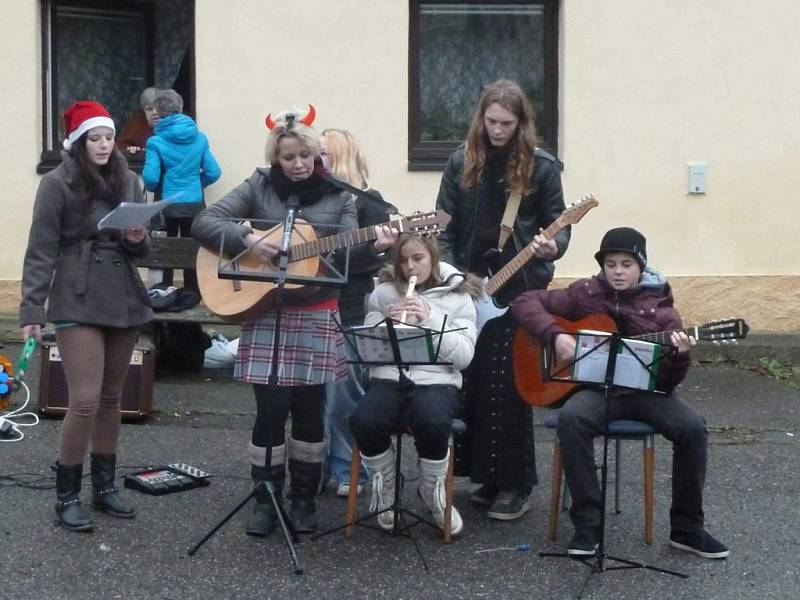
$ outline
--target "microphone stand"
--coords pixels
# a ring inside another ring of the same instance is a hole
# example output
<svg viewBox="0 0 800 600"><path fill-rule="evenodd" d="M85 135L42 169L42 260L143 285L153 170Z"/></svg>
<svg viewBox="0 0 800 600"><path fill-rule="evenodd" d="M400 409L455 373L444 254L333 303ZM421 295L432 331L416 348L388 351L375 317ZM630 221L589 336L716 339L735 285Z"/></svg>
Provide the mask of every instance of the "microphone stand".
<svg viewBox="0 0 800 600"><path fill-rule="evenodd" d="M568 558L582 563L590 569L576 598L581 598L591 576L608 571L636 569L645 569L686 579L688 575L620 557L608 555L605 550L605 535L607 496L608 457L609 437L608 431L609 423L609 407L610 393L613 386L618 352L623 348L629 349L621 335L617 333L610 333L605 341L601 345L608 344L608 354L603 385L605 404L605 425L603 433L603 458L599 469L601 473L601 485L600 534L598 547L593 557L580 557L572 556L567 553L552 553L540 552L539 557ZM588 354L575 360L559 370L563 371L585 358ZM621 566L605 566L605 560L617 562ZM641 365L648 370L658 363L647 365ZM594 352L599 346L589 352Z"/></svg>
<svg viewBox="0 0 800 600"><path fill-rule="evenodd" d="M260 500L268 497L274 509L294 567L294 573L299 575L304 572L294 545L297 538L295 529L275 491L271 473L272 446L268 431L265 450L265 480L258 482L248 496L227 515L202 539L187 551L192 557L207 540L254 497ZM278 378L280 339L280 329L282 318L285 285L287 280L289 261L289 255L296 214L299 203L297 196L290 196L287 201L288 211L284 222L281 248L278 255L275 297L275 315L271 366L267 385L273 389L278 387Z"/></svg>

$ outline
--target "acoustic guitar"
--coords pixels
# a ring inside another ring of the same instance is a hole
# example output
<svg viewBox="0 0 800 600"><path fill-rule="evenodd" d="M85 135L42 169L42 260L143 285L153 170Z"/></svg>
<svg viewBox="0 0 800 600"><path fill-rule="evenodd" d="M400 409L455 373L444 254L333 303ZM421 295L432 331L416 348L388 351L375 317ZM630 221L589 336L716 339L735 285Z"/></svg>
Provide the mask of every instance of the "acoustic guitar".
<svg viewBox="0 0 800 600"><path fill-rule="evenodd" d="M209 309L227 321L238 322L249 320L273 306L278 283L258 279L259 273L267 276L277 273L275 266L264 262L248 251L226 268L243 272L243 278L221 277L221 262L219 253L201 246L198 252L196 262L198 282L202 298ZM298 277L312 277L318 275L321 265L320 255L376 239L375 226L341 232L332 236L317 239L313 226L300 219L296 219L290 244L288 275ZM431 235L437 234L450 222L450 216L442 210L427 213L418 213L383 223L400 231ZM298 300L317 292L317 286L286 282L284 286L288 298ZM278 225L266 231L253 230L254 234L280 244L283 234L283 225Z"/></svg>
<svg viewBox="0 0 800 600"><path fill-rule="evenodd" d="M580 384L547 379L544 362L544 353L540 344L526 331L519 327L513 341L513 363L515 383L519 394L527 403L536 406L549 406L559 402ZM750 327L741 319L724 319L680 330L700 341L724 342L746 337ZM575 321L554 316L556 323L568 333L574 334L579 330L590 330L610 332L617 332L616 325L612 318L606 315L591 315ZM669 345L672 331L630 336L629 338ZM558 370L557 364L550 372Z"/></svg>

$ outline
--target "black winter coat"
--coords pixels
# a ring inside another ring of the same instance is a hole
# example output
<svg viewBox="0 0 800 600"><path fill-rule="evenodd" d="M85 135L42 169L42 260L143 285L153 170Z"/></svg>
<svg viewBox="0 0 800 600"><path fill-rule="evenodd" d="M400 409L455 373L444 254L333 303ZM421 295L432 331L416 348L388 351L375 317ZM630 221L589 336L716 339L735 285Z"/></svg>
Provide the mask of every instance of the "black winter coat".
<svg viewBox="0 0 800 600"><path fill-rule="evenodd" d="M351 267L348 279L347 286L342 289L339 304L341 317L344 324L353 326L363 324L365 315L365 304L366 296L373 291L374 287L373 277L386 262L387 253L377 256L374 261L365 264L359 267ZM385 201L377 190L369 189L361 196L356 197L356 206L358 218L358 223L361 228L388 222L393 214L397 212L396 207Z"/></svg>
<svg viewBox="0 0 800 600"><path fill-rule="evenodd" d="M504 198L503 208L497 207L496 214L501 217L508 196L502 176L486 177L473 189L464 189L461 185L461 176L464 164L464 149L459 147L449 158L442 177L436 206L446 211L452 218L446 229L439 238L443 253L442 259L461 269L484 274L473 258L496 246L499 232L499 220L491 238L494 244L479 248L473 248L479 229L485 225L477 215L485 213L486 204ZM546 228L561 215L565 208L559 170L554 157L546 152L536 148L531 193L522 199L513 229L513 234L503 249L496 266L504 266L530 243L541 228ZM495 296L500 304L507 305L518 295L526 290L546 288L555 273L553 261L534 260L529 261ZM559 252L556 259L561 257L567 249L570 237L570 228L566 227L555 237Z"/></svg>

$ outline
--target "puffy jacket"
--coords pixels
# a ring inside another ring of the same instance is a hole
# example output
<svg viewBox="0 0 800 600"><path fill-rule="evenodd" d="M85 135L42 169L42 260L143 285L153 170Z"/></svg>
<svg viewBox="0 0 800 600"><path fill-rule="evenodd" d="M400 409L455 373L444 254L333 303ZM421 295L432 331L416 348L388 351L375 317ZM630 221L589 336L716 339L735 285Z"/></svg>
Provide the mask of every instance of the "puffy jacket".
<svg viewBox="0 0 800 600"><path fill-rule="evenodd" d="M653 269L646 268L636 288L620 292L613 289L601 273L595 277L578 280L565 289L547 291L541 290L527 292L518 297L512 305L512 312L517 321L543 344L549 344L553 334L565 330L556 323L553 314L573 321L594 314L606 314L614 319L621 334L630 336L674 330L683 328L681 317L674 307L670 285L662 275ZM657 375L657 388L668 391L678 385L687 374L690 362L689 354L680 356L669 352L660 363Z"/></svg>
<svg viewBox="0 0 800 600"><path fill-rule="evenodd" d="M446 211L452 219L439 239L443 252L443 259L461 269L471 271L476 271L479 266L471 263L479 204L490 202L499 196L509 199L502 180L482 181L473 189L464 189L461 185L461 176L464 165L464 148L459 148L448 159L441 181L436 206ZM554 157L543 150L537 149L532 177L532 192L521 200L511 238L504 248L499 263L505 265L533 240L540 228L545 228L558 218L565 209L560 174ZM545 288L553 278L555 268L552 261L542 261L534 259L527 262L496 296L500 304L508 304L519 294L527 290ZM561 257L567 249L570 237L570 228L566 227L555 238L558 248L556 259ZM493 240L496 246L499 229ZM481 253L490 248L477 249Z"/></svg>
<svg viewBox="0 0 800 600"><path fill-rule="evenodd" d="M205 134L199 131L193 119L183 114L173 114L158 120L155 129L155 134L148 139L146 149L145 164L141 173L147 190L155 190L161 181L162 198L177 203L203 203L203 188L217 181L221 175L221 171L211 151Z"/></svg>
<svg viewBox="0 0 800 600"><path fill-rule="evenodd" d="M427 303L430 310L428 318L416 325L440 331L444 322L446 332L442 337L438 358L442 362L452 362L452 365L411 365L406 374L417 385L445 384L461 388L462 378L460 371L468 366L474 354L476 339L476 311L473 298L480 291L480 282L473 276L466 275L447 263L439 262L442 283L435 287L424 290L418 295ZM385 281L376 287L369 299L365 325L370 326L384 321L392 305L402 302L403 296L396 288L389 275L389 281ZM375 366L370 369L370 377L374 379L387 379L397 381L399 377L397 368L392 366ZM387 279L386 273L381 279Z"/></svg>

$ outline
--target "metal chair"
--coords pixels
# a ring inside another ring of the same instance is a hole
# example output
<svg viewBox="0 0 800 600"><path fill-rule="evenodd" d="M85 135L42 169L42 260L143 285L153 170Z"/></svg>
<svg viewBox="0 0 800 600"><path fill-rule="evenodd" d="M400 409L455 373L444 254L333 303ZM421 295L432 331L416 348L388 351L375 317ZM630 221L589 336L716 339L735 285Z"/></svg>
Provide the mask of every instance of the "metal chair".
<svg viewBox="0 0 800 600"><path fill-rule="evenodd" d="M641 441L643 445L644 521L644 539L647 544L651 544L653 539L654 483L654 438L656 431L651 425L640 421L628 420L614 420L609 423L609 439L615 440L615 477L614 486L615 500L614 504L616 513L620 513L620 487L622 476L622 441L627 440ZM563 462L557 434L554 441L553 467L551 481L549 518L548 523L548 537L555 540L556 534L562 482ZM558 413L545 419L545 426L552 429L557 429L559 420ZM567 495L566 485L564 495Z"/></svg>

